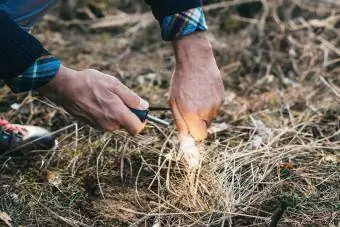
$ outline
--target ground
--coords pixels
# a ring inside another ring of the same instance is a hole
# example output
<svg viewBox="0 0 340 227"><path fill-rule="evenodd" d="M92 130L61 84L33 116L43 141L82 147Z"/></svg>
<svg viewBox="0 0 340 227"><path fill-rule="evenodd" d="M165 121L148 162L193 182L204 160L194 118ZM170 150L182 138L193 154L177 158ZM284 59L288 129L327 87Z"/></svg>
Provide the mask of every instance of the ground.
<svg viewBox="0 0 340 227"><path fill-rule="evenodd" d="M32 124L44 126L55 132L60 144L58 150L19 158L0 156L0 221L4 213L10 217L14 226L221 226L339 226L340 132L340 8L337 2L297 0L277 1L249 1L245 4L236 0L220 2L210 0L205 9L210 30L209 34L226 89L225 101L217 118L212 125L210 137L201 146L203 160L199 169L190 172L182 162L176 160L177 144L175 127L164 128L150 123L138 137L130 137L123 131L108 133L99 132L74 119L61 109L36 94L30 93L15 95L1 83L0 111L7 118L16 123ZM129 5L127 1L84 1L79 4L76 17L70 20L59 19L57 7L32 32L52 53L61 58L64 64L75 69L94 68L117 77L154 106L166 106L166 94L171 74L175 64L170 43L161 42L158 25L152 18L146 6L141 3ZM171 112L155 113L171 122Z"/></svg>

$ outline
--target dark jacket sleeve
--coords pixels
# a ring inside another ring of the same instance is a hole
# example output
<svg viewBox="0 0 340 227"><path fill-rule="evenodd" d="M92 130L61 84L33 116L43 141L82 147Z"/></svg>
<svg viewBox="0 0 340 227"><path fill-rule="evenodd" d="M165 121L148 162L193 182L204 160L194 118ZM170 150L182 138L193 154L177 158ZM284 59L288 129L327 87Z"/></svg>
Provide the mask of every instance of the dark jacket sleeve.
<svg viewBox="0 0 340 227"><path fill-rule="evenodd" d="M202 6L203 2L203 0L145 0L146 3L151 6L152 11L156 19L160 21L163 17L172 15L176 13L177 13L201 6Z"/></svg>
<svg viewBox="0 0 340 227"><path fill-rule="evenodd" d="M33 36L26 32L17 25L15 21L8 16L6 12L0 10L0 79L8 79L12 78L21 74L37 59L41 56L44 51L44 49L39 41L33 37Z"/></svg>

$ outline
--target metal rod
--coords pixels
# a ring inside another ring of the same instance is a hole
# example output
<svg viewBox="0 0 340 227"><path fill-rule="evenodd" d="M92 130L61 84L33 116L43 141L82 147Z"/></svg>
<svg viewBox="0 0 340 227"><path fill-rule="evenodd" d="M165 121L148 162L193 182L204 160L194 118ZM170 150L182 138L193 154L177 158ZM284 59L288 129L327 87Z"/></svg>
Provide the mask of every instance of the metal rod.
<svg viewBox="0 0 340 227"><path fill-rule="evenodd" d="M153 116L149 114L147 115L147 119L153 122L164 125L165 126L169 126L170 124L170 123L157 117Z"/></svg>
<svg viewBox="0 0 340 227"><path fill-rule="evenodd" d="M157 107L149 107L149 111L167 111L172 110L168 107L159 107L155 106Z"/></svg>

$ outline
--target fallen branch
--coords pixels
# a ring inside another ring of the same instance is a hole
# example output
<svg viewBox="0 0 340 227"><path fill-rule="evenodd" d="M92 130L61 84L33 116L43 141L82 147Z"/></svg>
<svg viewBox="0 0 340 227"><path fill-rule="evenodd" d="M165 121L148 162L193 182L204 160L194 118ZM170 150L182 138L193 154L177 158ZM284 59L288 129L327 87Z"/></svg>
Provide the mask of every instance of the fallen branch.
<svg viewBox="0 0 340 227"><path fill-rule="evenodd" d="M129 25L133 25L139 23L144 23L142 24L148 23L153 21L153 17L151 13L149 11L148 13L140 14L131 14L133 15L122 13L117 14L119 15L108 16L102 19L96 21L90 25L90 29L102 29L113 28L117 28Z"/></svg>
<svg viewBox="0 0 340 227"><path fill-rule="evenodd" d="M213 10L221 8L229 8L229 7L241 4L256 2L263 2L260 0L233 0L235 1L221 2L207 5L202 8L206 11L208 11Z"/></svg>

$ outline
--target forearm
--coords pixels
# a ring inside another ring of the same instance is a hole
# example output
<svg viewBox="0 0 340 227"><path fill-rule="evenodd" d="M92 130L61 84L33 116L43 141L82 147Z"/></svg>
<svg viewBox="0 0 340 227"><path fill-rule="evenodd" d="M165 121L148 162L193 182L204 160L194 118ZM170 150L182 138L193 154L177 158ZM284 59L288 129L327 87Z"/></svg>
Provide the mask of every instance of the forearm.
<svg viewBox="0 0 340 227"><path fill-rule="evenodd" d="M172 41L172 45L173 47L176 60L176 66L179 67L183 64L188 64L195 65L198 61L207 63L211 61L213 54L211 43L208 39L206 32L196 32L186 36L177 38ZM203 52L205 54L199 54Z"/></svg>
<svg viewBox="0 0 340 227"><path fill-rule="evenodd" d="M48 53L48 51L44 49L40 42L31 35L22 29L8 16L6 12L0 10L0 79L4 80L11 88L15 92L19 92L38 89L41 86L46 83L54 76L60 65L60 61L56 58Z"/></svg>

